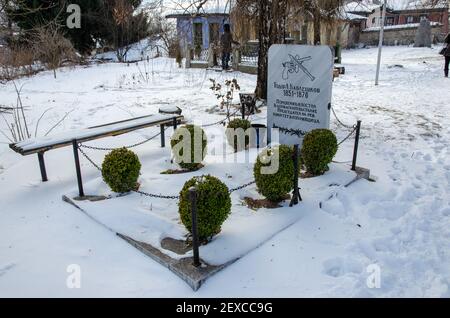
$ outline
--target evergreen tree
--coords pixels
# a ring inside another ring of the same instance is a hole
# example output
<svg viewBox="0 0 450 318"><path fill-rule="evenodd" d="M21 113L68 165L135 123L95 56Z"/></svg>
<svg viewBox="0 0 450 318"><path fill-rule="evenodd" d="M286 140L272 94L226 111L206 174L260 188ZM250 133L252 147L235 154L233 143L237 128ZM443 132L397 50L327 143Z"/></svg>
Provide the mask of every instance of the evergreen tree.
<svg viewBox="0 0 450 318"><path fill-rule="evenodd" d="M142 0L50 0L11 0L12 3L7 10L7 15L25 32L25 36L30 36L33 30L41 27L45 27L51 24L58 26L60 30L72 43L77 50L82 53L87 53L94 49L97 42L109 46L116 48L122 46L126 46L141 39L147 35L148 27L147 17L144 13L134 14L136 10L142 2ZM80 6L81 12L81 28L69 29L66 24L67 19L71 13L66 11L69 4L76 4Z"/></svg>

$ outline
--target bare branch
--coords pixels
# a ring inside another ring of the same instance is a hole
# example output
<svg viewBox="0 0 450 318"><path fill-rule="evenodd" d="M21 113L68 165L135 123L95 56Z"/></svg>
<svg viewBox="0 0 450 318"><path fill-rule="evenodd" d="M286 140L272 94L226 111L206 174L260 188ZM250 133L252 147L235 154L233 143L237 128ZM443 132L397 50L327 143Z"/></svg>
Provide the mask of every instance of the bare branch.
<svg viewBox="0 0 450 318"><path fill-rule="evenodd" d="M51 133L51 131L52 131L62 123L71 113L75 111L75 109L72 109L72 110L68 112L53 126L48 130L44 136L49 136L47 135Z"/></svg>

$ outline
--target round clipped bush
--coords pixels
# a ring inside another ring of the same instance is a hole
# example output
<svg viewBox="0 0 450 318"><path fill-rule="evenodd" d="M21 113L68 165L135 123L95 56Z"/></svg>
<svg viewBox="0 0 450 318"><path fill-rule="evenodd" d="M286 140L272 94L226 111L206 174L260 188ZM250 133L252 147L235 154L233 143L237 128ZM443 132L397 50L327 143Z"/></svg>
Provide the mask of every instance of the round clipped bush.
<svg viewBox="0 0 450 318"><path fill-rule="evenodd" d="M247 130L251 128L251 122L247 120L243 119L235 119L230 121L227 127L226 134L227 139L229 144L233 147L235 152L245 150L249 146L250 142L250 137Z"/></svg>
<svg viewBox="0 0 450 318"><path fill-rule="evenodd" d="M259 192L270 201L278 202L284 199L289 192L293 189L294 177L293 148L285 145L272 148L266 148L258 157L254 167L254 175Z"/></svg>
<svg viewBox="0 0 450 318"><path fill-rule="evenodd" d="M199 169L200 166L206 155L207 139L206 135L202 128L192 125L186 125L176 130L171 140L172 151L176 162L184 169L192 171Z"/></svg>
<svg viewBox="0 0 450 318"><path fill-rule="evenodd" d="M102 173L103 179L110 187L113 192L122 193L128 192L137 188L137 182L141 168L141 164L137 155L131 151L124 148L119 149L115 149L106 156L102 165Z"/></svg>
<svg viewBox="0 0 450 318"><path fill-rule="evenodd" d="M328 164L331 163L338 150L338 145L336 136L332 131L325 129L318 129L310 132L305 136L301 152L304 165L305 165L308 172L315 176L321 175L328 170Z"/></svg>
<svg viewBox="0 0 450 318"><path fill-rule="evenodd" d="M192 230L191 205L189 189L194 186L197 191L197 215L199 239L204 242L208 241L215 235L220 233L222 225L229 216L231 209L231 200L228 187L218 179L208 175L207 176L195 177L188 181L184 186L180 194L179 211L180 217L182 222L190 233Z"/></svg>

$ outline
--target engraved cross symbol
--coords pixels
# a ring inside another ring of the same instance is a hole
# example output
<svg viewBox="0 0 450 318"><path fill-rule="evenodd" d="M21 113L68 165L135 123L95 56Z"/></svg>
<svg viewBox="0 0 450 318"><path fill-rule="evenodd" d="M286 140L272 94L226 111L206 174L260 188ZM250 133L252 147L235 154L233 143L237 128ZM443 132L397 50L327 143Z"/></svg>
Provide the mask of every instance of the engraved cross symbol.
<svg viewBox="0 0 450 318"><path fill-rule="evenodd" d="M306 57L300 58L298 55L296 56L289 54L290 60L281 64L284 66L283 75L283 79L286 80L289 78L289 74L294 73L299 73L297 72L302 71L311 79L309 80L313 81L316 79L311 73L303 64L303 63L312 59L311 55Z"/></svg>

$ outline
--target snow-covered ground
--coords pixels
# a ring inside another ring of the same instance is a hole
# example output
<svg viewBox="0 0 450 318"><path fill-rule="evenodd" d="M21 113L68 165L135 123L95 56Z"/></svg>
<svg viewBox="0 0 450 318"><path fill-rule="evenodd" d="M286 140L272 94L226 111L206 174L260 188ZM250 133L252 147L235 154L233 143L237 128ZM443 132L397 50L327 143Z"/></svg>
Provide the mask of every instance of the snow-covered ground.
<svg viewBox="0 0 450 318"><path fill-rule="evenodd" d="M333 198L315 209L296 208L302 216L299 221L211 279L196 293L171 272L134 249L112 233L61 200L61 195L74 191L76 182L71 148L50 151L46 156L49 183L41 183L36 156L22 157L9 150L5 138L0 140L0 296L47 296L80 297L86 296L165 297L219 297L223 296L312 297L320 296L343 297L408 297L450 297L450 129L450 80L443 78L443 62L436 49L390 47L384 49L381 83L377 88L373 85L377 50L373 49L344 51L343 60L347 73L334 82L333 103L339 117L349 124L361 118L363 126L359 165L370 169L378 182L359 181L348 188L337 188ZM56 81L50 71L18 82L25 85L22 94L33 136L37 122L44 111L51 108L40 123L37 135L41 136L69 111L68 118L52 132L61 132L157 112L161 105L175 105L181 107L187 119L208 123L220 120L223 116L206 112L218 102L209 89L209 77L221 80L235 76L244 91L253 91L257 80L254 76L237 73L223 73L178 69L173 60L158 58L145 65L103 64L96 66L58 69ZM159 131L155 128L91 143L98 146L117 146L134 143ZM67 267L77 263L81 268L81 289L67 289ZM160 142L156 140L135 149L139 156L146 159L165 160L155 157ZM10 106L16 103L14 88L9 84L0 86L0 104ZM83 159L83 176L86 183L98 178L98 172ZM381 271L381 288L370 289L366 281L378 267ZM352 143L348 142L340 148L336 161L351 160ZM341 140L348 133L332 119L332 128ZM155 179L154 191L170 188L170 177L163 186ZM104 153L91 153L100 163ZM265 111L254 120L264 122ZM6 132L3 121L0 128ZM145 184L151 187L151 179Z"/></svg>

